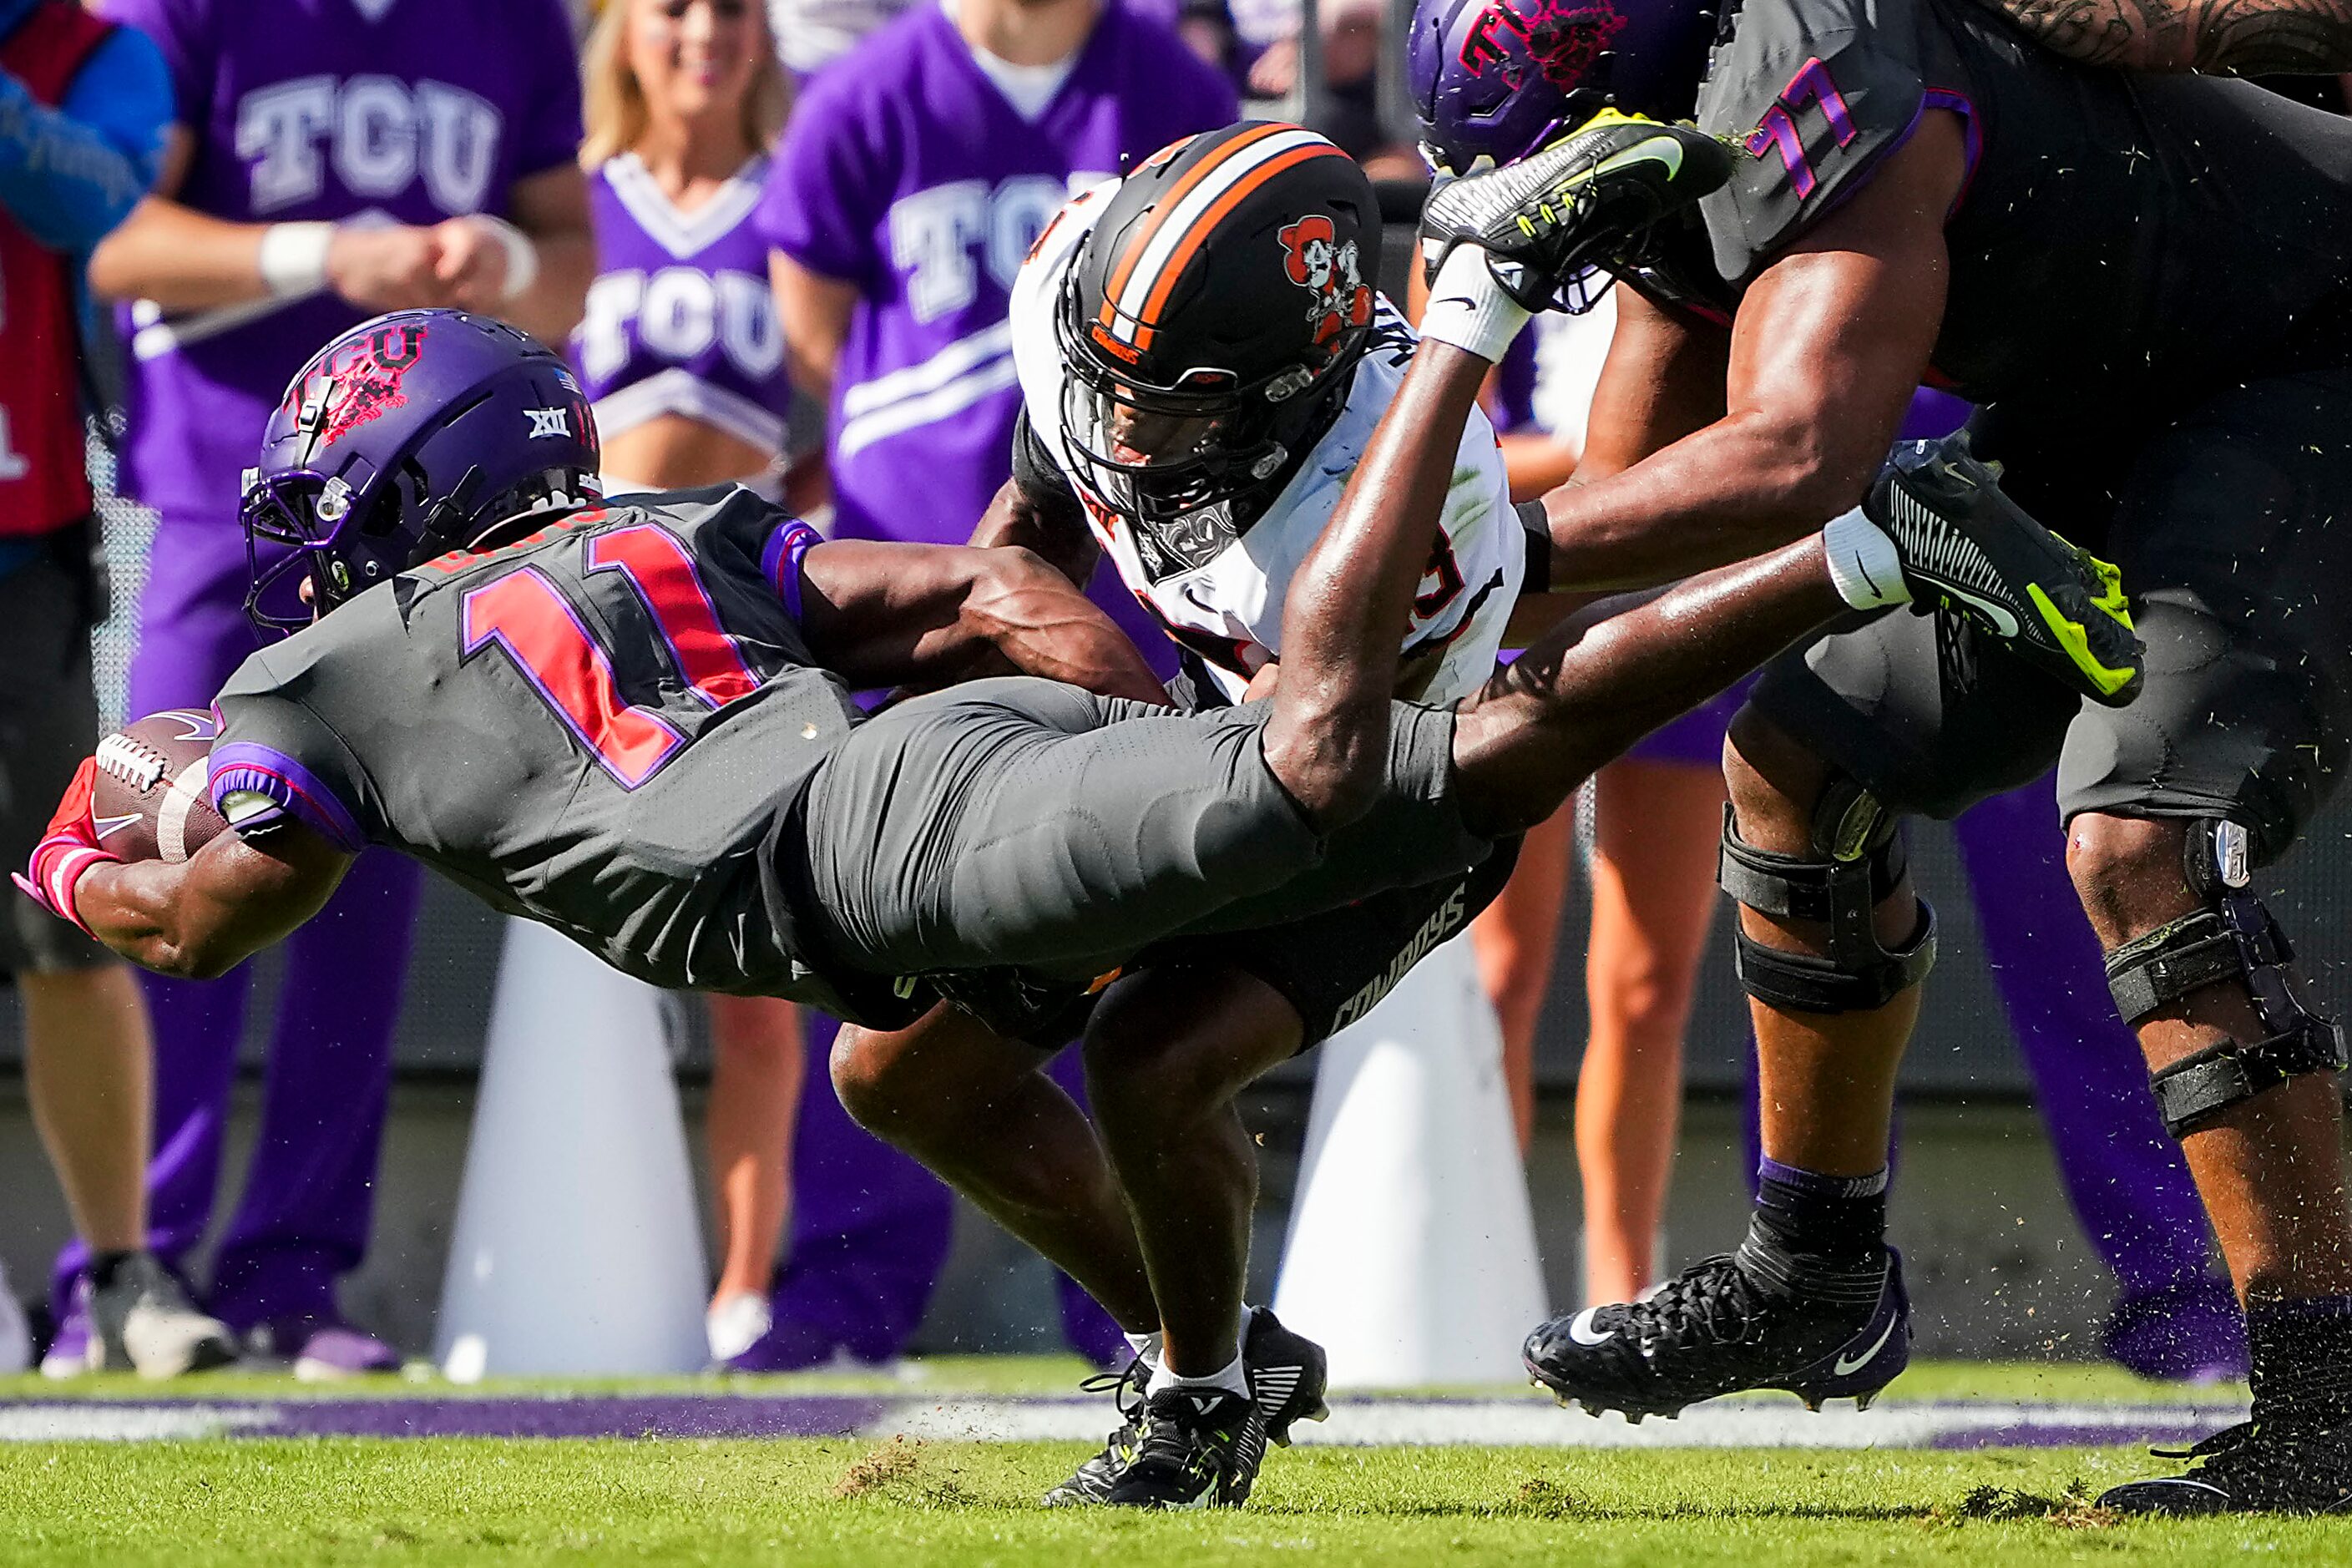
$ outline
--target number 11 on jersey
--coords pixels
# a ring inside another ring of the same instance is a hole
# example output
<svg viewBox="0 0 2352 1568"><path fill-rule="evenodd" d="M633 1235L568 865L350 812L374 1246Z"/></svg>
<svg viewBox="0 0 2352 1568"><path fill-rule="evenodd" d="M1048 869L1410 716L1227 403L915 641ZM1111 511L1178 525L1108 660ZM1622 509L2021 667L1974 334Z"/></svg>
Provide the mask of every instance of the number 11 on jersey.
<svg viewBox="0 0 2352 1568"><path fill-rule="evenodd" d="M536 565L523 565L465 594L462 611L463 649L468 658L492 643L502 649L593 759L624 787L635 790L649 781L688 743L686 732L654 707L628 703L620 691L612 658L552 579ZM719 621L718 611L683 542L667 530L647 522L589 537L583 547L586 574L616 571L631 583L666 645L671 665L694 697L711 710L757 689L761 683Z"/></svg>

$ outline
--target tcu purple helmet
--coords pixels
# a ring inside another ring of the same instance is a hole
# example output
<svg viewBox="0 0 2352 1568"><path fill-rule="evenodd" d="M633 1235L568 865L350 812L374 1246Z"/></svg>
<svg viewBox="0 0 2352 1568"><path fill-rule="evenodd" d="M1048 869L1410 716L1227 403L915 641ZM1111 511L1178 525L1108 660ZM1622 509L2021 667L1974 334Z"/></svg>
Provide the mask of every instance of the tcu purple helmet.
<svg viewBox="0 0 2352 1568"><path fill-rule="evenodd" d="M1421 123L1424 158L1440 174L1461 174L1524 157L1578 127L1605 107L1667 121L1690 115L1715 35L1717 0L1418 0L1408 42L1408 81Z"/></svg>
<svg viewBox="0 0 2352 1568"><path fill-rule="evenodd" d="M295 592L307 575L318 614L433 556L468 544L502 520L587 495L600 466L599 442L587 402L572 371L554 353L505 323L447 309L393 312L355 326L322 348L294 378L266 428L259 466L247 472L240 514L254 574L247 611L264 633L297 629L313 618Z"/></svg>

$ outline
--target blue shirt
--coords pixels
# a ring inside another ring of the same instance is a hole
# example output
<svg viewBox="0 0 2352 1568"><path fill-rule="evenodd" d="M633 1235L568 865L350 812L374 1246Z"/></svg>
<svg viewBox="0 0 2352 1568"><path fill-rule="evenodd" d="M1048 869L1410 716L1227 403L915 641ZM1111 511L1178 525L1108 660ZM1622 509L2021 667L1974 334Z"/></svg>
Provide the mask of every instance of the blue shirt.
<svg viewBox="0 0 2352 1568"><path fill-rule="evenodd" d="M169 78L160 50L142 32L120 26L97 47L75 76L61 104L54 109L38 104L17 79L0 70L0 205L40 244L76 258L84 257L123 219L152 185L159 171L173 108Z"/></svg>

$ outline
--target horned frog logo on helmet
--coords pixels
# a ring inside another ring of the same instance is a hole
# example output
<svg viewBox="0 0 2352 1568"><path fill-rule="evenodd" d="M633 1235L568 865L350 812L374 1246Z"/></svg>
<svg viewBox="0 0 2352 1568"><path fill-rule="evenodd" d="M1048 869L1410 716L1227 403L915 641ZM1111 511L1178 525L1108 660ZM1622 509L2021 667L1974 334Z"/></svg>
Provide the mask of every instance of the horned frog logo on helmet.
<svg viewBox="0 0 2352 1568"><path fill-rule="evenodd" d="M1314 296L1307 310L1319 346L1335 343L1346 327L1365 325L1372 319L1372 292L1360 278L1359 250L1354 239L1338 245L1333 219L1323 214L1311 214L1278 231L1288 278Z"/></svg>

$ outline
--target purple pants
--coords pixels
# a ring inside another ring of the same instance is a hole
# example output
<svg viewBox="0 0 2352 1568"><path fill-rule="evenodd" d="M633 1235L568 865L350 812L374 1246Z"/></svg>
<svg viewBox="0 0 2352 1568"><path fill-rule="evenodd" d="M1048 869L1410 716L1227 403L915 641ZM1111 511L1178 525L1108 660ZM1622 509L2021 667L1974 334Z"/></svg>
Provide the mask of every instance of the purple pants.
<svg viewBox="0 0 2352 1568"><path fill-rule="evenodd" d="M421 876L415 865L381 850L362 855L323 911L284 943L284 984L268 1058L258 1139L241 1200L216 1250L210 1308L235 1329L289 1317L335 1315L334 1279L361 1262L367 1245L392 1053ZM174 1265L207 1234L213 1216L229 1100L250 986L249 965L201 983L142 975L156 1041L154 1158L149 1173L151 1246ZM173 707L205 707L257 641L241 609L249 576L241 533L233 521L166 520L155 533L127 704L133 716ZM87 1257L78 1241L60 1254L53 1284L59 1309Z"/></svg>
<svg viewBox="0 0 2352 1568"><path fill-rule="evenodd" d="M827 1060L837 1024L813 1014L807 1032L808 1073L794 1151L791 1246L772 1293L773 1329L740 1365L777 1371L824 1364L839 1351L860 1362L877 1363L898 1354L920 1323L949 1254L954 1206L949 1189L919 1163L856 1126L830 1090ZM1106 1366L1125 1361L1129 1350L1114 1321L1066 1277L1055 1274L1062 1335L1080 1353ZM1050 1077L1081 1100L1083 1069L1076 1052L1066 1051L1048 1068Z"/></svg>

